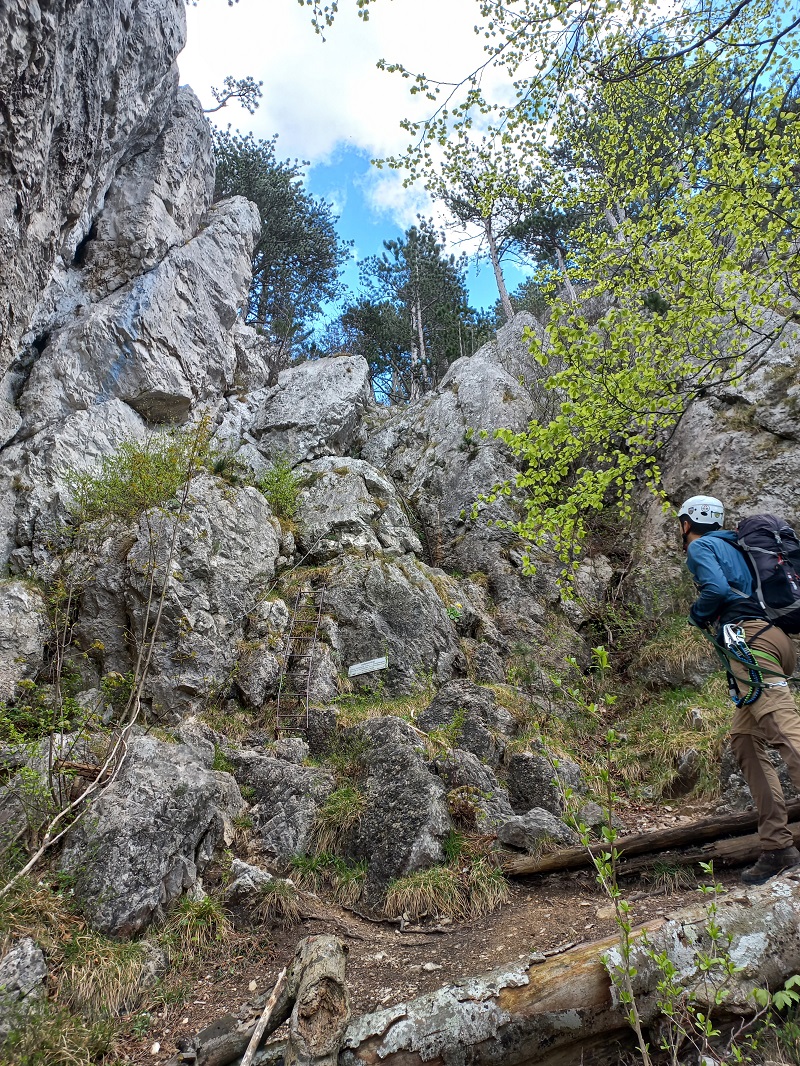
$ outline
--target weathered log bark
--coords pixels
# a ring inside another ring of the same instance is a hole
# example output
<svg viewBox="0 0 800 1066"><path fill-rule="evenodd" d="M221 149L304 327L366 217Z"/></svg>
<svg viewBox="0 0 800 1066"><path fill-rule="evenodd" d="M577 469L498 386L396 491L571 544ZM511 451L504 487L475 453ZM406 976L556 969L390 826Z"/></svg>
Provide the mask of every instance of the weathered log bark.
<svg viewBox="0 0 800 1066"><path fill-rule="evenodd" d="M298 943L294 958L281 989L276 985L275 1003L256 1047L260 1046L283 1022L292 1017L292 1034L297 1030L309 1046L307 1031L313 1035L314 1025L305 1025L304 1020L294 1021L294 1013L307 1010L317 991L321 992L320 1009L326 1011L336 1032L344 1029L349 1013L344 1013L336 1023L334 1005L338 1003L348 1012L348 1002L345 987L345 973L346 949L338 939L326 934L304 938ZM259 1023L254 1022L245 1026L229 1014L202 1030L175 1055L168 1060L166 1066L226 1066L241 1060ZM336 1063L336 1053L330 1058L332 1044L321 1042L325 1047L316 1058L291 1060L299 1066L312 1063L316 1066L328 1066L328 1062ZM340 995L337 1000L336 983L340 986ZM293 1009L297 1003L303 1005L293 1013ZM310 1046L316 1047L312 1038Z"/></svg>
<svg viewBox="0 0 800 1066"><path fill-rule="evenodd" d="M354 1019L347 1031L338 1063L342 1066L564 1066L601 1066L619 1061L619 1042L629 1044L629 1030L602 958L618 959L618 937L611 937L542 961L512 966L441 989L410 1002ZM756 986L776 988L800 968L800 882L789 875L763 887L719 897L716 920L722 931L722 943L731 934L729 953L741 970L729 979L725 1011L746 1014L755 1010L752 992ZM646 928L652 952L666 951L700 1008L712 1009L708 1001L712 996L698 967L697 950L710 950L705 909L696 905ZM632 961L638 972L633 984L638 1007L645 1025L657 1016L656 987L661 974L642 942L639 928Z"/></svg>
<svg viewBox="0 0 800 1066"><path fill-rule="evenodd" d="M658 858L671 864L683 866L712 861L723 866L740 865L756 860L761 851L761 847L758 833L744 836L730 838L680 850L662 852L658 853ZM618 876L634 875L653 866L656 856L652 853L618 863ZM795 844L800 843L800 822L791 822L788 827L792 834Z"/></svg>
<svg viewBox="0 0 800 1066"><path fill-rule="evenodd" d="M622 836L615 843L616 850L626 857L658 852L687 845L719 840L727 836L743 835L757 827L757 812L751 811L740 814L705 820L698 822L645 833ZM591 865L591 856L608 850L607 843L593 844L589 849L582 847L571 848L539 857L521 855L507 858L503 864L504 872L511 876L518 876L567 870ZM788 806L789 819L800 817L800 801Z"/></svg>
<svg viewBox="0 0 800 1066"><path fill-rule="evenodd" d="M336 1066L343 1036L350 1017L349 1000L345 983L346 949L341 942L330 936L306 940L298 961L301 977L290 1022L290 1032L285 1055L285 1066Z"/></svg>

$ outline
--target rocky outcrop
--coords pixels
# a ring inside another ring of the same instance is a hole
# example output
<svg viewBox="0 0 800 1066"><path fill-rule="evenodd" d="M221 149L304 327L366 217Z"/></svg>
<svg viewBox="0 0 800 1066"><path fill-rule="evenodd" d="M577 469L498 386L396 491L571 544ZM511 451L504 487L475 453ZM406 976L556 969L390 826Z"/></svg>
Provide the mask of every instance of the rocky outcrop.
<svg viewBox="0 0 800 1066"><path fill-rule="evenodd" d="M497 704L494 693L467 680L450 681L441 688L433 702L418 716L417 723L420 728L429 733L435 730L443 730L447 732L452 745L470 752L494 768L498 765L505 749L507 738L515 732L515 722L506 709Z"/></svg>
<svg viewBox="0 0 800 1066"><path fill-rule="evenodd" d="M277 385L252 394L250 404L253 413L250 431L263 455L269 459L285 455L293 464L329 455L349 455L359 438L362 417L373 403L367 363L359 357L341 356L302 363L281 372Z"/></svg>
<svg viewBox="0 0 800 1066"><path fill-rule="evenodd" d="M203 230L191 242L172 249L159 263L118 290L72 315L66 324L54 330L33 366L18 405L23 419L20 433L26 436L81 409L118 397L150 423L185 421L193 405L201 401L212 402L234 384L236 357L230 331L236 320L238 306L250 282L250 253L260 226L256 208L240 197L217 205L209 211Z"/></svg>
<svg viewBox="0 0 800 1066"><path fill-rule="evenodd" d="M333 775L325 770L300 765L253 751L232 749L228 754L236 779L245 789L252 802L249 814L253 822L255 849L272 860L285 863L293 856L306 854L311 845L312 833L317 812L336 786Z"/></svg>
<svg viewBox="0 0 800 1066"><path fill-rule="evenodd" d="M299 507L302 515L302 527L298 543L301 552L318 561L333 559L344 553L371 556L397 557L410 553L422 555L422 547L398 498L392 481L364 461L348 458L327 457L302 465L300 475Z"/></svg>
<svg viewBox="0 0 800 1066"><path fill-rule="evenodd" d="M13 697L18 680L35 677L43 663L44 646L47 639L49 628L45 603L41 593L20 581L0 582L0 700L7 700Z"/></svg>
<svg viewBox="0 0 800 1066"><path fill-rule="evenodd" d="M371 559L345 555L337 559L330 570L325 602L336 623L330 640L343 667L385 655L389 661L388 670L357 678L362 686L381 684L391 693L411 692L431 675L440 682L448 680L454 672L464 672L466 667L455 628L435 587L436 574L415 556L409 555L394 559Z"/></svg>
<svg viewBox="0 0 800 1066"><path fill-rule="evenodd" d="M248 621L248 614L273 577L280 548L280 528L262 494L253 487L232 487L207 474L192 481L184 519L178 523L163 611L146 692L156 716L169 720L191 713L212 689L232 677ZM132 649L127 637L130 632L140 642L154 615L150 595L152 556L156 557L155 589L161 589L175 525L171 515L145 515L136 530L108 542L93 582L83 597L77 634L84 647L94 649L102 673L113 671L124 674L132 668ZM254 696L258 696L258 681L253 678Z"/></svg>
<svg viewBox="0 0 800 1066"><path fill-rule="evenodd" d="M506 789L502 787L494 773L472 752L454 748L445 755L434 758L432 768L443 781L448 791L448 805L455 818L458 814L465 828L489 832L512 817L513 813Z"/></svg>
<svg viewBox="0 0 800 1066"><path fill-rule="evenodd" d="M114 0L104 5L85 3L76 7L63 0L48 0L32 5L22 0L11 0L0 9L0 98L9 103L0 132L0 215L5 221L0 238L0 368L5 369L17 355L19 339L29 330L34 312L53 273L73 262L98 213L113 178L124 162L149 149L160 135L175 98L178 77L175 61L185 41L185 12L182 0Z"/></svg>
<svg viewBox="0 0 800 1066"><path fill-rule="evenodd" d="M212 769L214 749L208 742L167 743L142 734L132 739L117 779L92 803L91 812L68 832L60 868L74 879L75 899L94 927L110 936L134 935L173 904L183 891L192 887L217 848L232 831L231 819L241 811L244 801L232 776Z"/></svg>
<svg viewBox="0 0 800 1066"><path fill-rule="evenodd" d="M443 782L428 769L419 737L409 725L394 716L370 720L353 731L367 747L361 759L364 773L362 787L366 799L365 808L349 840L348 853L354 859L366 859L368 864L364 895L368 903L376 903L391 880L430 866L444 859L442 843L451 827Z"/></svg>
<svg viewBox="0 0 800 1066"><path fill-rule="evenodd" d="M43 952L31 937L24 937L14 942L0 961L0 1040L6 1037L14 1026L24 1023L24 1017L45 994L45 983L47 976L47 967Z"/></svg>

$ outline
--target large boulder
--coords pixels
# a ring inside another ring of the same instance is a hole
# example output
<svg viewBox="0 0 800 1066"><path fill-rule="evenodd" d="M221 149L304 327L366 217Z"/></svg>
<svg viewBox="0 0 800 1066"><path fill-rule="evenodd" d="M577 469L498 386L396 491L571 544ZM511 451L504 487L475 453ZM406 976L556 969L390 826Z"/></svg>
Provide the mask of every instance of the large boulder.
<svg viewBox="0 0 800 1066"><path fill-rule="evenodd" d="M325 610L332 615L336 625L331 634L331 642L344 670L353 664L387 655L389 662L388 670L362 675L353 680L360 686L383 685L388 693L412 692L427 677L432 675L440 682L448 680L454 672L465 672L466 666L458 641L458 634L435 587L436 573L412 555L391 559L380 558L373 559L344 555L334 562L327 580Z"/></svg>
<svg viewBox="0 0 800 1066"><path fill-rule="evenodd" d="M234 775L252 802L249 814L252 819L255 850L276 862L287 863L293 856L306 854L311 848L314 823L319 808L335 788L335 780L330 772L314 767L308 767L253 751L232 749L226 753L233 767Z"/></svg>
<svg viewBox="0 0 800 1066"><path fill-rule="evenodd" d="M422 548L397 497L393 483L365 461L348 458L326 457L303 465L300 469L299 509L302 516L302 525L298 543L301 551L312 559L322 561L333 558L345 552L393 557L411 553L422 555Z"/></svg>
<svg viewBox="0 0 800 1066"><path fill-rule="evenodd" d="M448 791L448 803L451 813L456 817L459 811L465 824L470 818L470 813L475 815L475 828L481 831L490 831L514 816L506 789L502 787L494 773L473 753L456 748L443 755L436 757L431 764L433 770L443 781Z"/></svg>
<svg viewBox="0 0 800 1066"><path fill-rule="evenodd" d="M542 808L557 816L562 814L565 808L564 791L567 787L577 796L584 795L586 788L581 771L577 764L565 757L554 759L543 751L515 752L507 762L507 781L509 797L512 807L517 814L523 814L534 808Z"/></svg>
<svg viewBox="0 0 800 1066"><path fill-rule="evenodd" d="M506 739L513 734L515 727L514 719L504 708L497 704L494 692L467 680L454 680L443 686L432 702L418 717L417 725L427 733L443 729L455 734L449 738L451 744L472 753L493 767L499 764L506 746Z"/></svg>
<svg viewBox="0 0 800 1066"><path fill-rule="evenodd" d="M152 736L136 735L129 741L128 752L116 779L92 804L89 813L68 832L60 865L62 870L73 878L75 899L95 929L112 936L132 936L174 904L183 891L192 887L217 848L232 837L231 821L244 806L237 784L229 774L212 770L214 745L198 743L167 743Z"/></svg>
<svg viewBox="0 0 800 1066"><path fill-rule="evenodd" d="M535 854L546 846L558 845L569 847L580 843L577 834L550 812L541 808L534 808L523 815L514 816L500 826L497 831L498 840L505 845L527 851Z"/></svg>
<svg viewBox="0 0 800 1066"><path fill-rule="evenodd" d="M42 666L45 647L49 632L47 612L42 593L21 581L0 582L0 700L6 701L13 697L18 682L23 679L35 677Z"/></svg>
<svg viewBox="0 0 800 1066"><path fill-rule="evenodd" d="M35 309L53 272L70 264L91 227L117 170L125 162L149 150L159 137L176 98L178 77L176 59L185 42L186 26L184 0L111 0L104 4L72 4L65 0L50 0L37 4L11 0L0 7L0 98L14 103L6 109L0 133L0 215L5 221L0 234L0 370L17 354L19 340L29 327Z"/></svg>
<svg viewBox="0 0 800 1066"><path fill-rule="evenodd" d="M235 667L249 612L272 579L280 549L279 526L262 494L253 487L232 487L207 474L192 481L185 517L178 525L175 550L166 587L165 601L146 688L155 712L166 718L178 718L196 709L212 687L228 679ZM80 640L100 658L102 670L125 674L130 668L129 630L140 643L155 614L150 598L151 560L155 540L157 567L155 587L160 590L173 531L173 517L153 514L143 517L132 538L110 541L91 585L84 594L77 633Z"/></svg>
<svg viewBox="0 0 800 1066"><path fill-rule="evenodd" d="M250 432L267 460L286 455L293 463L311 460L327 455L348 455L359 437L362 416L373 404L367 363L360 357L341 356L304 362L281 372L276 385L251 395L250 403L254 412Z"/></svg>
<svg viewBox="0 0 800 1066"><path fill-rule="evenodd" d="M368 865L364 891L367 903L375 904L391 881L444 860L443 841L451 827L444 784L426 765L424 749L417 734L408 724L395 717L375 718L354 728L353 732L364 745L362 786L366 799L366 806L360 820L351 832L348 851L352 858L367 860Z"/></svg>

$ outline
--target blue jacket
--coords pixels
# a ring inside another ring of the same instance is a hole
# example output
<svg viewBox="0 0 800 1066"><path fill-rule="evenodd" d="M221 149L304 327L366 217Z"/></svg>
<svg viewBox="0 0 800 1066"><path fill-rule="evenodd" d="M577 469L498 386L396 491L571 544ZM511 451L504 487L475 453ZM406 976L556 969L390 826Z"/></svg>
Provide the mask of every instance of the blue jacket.
<svg viewBox="0 0 800 1066"><path fill-rule="evenodd" d="M754 581L743 553L735 547L737 536L732 531L718 530L706 534L690 543L687 550L687 565L698 590L698 596L690 609L690 620L701 627L715 623L719 625L751 619L765 618L765 612L753 595Z"/></svg>

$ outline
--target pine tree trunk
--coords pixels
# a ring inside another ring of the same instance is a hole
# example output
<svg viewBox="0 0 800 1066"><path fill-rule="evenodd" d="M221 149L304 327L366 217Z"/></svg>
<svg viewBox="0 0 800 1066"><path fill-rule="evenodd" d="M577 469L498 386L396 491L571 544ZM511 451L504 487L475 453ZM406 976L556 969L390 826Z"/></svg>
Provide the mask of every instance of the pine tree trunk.
<svg viewBox="0 0 800 1066"><path fill-rule="evenodd" d="M514 312L506 286L500 263L498 251L492 228L492 221L490 216L483 221L492 265L505 318L508 323L513 319Z"/></svg>

